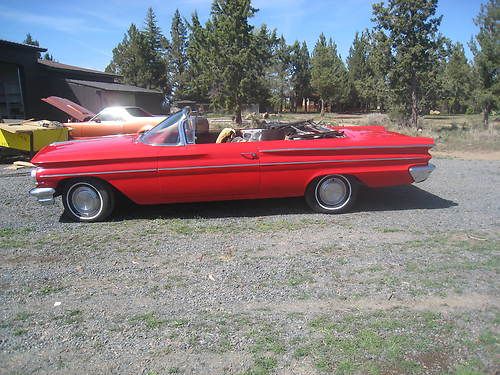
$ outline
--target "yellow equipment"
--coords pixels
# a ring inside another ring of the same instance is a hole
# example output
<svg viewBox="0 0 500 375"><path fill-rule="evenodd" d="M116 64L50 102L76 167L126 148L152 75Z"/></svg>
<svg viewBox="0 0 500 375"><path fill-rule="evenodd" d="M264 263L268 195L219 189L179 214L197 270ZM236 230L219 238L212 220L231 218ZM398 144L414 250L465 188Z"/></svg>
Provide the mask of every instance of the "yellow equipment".
<svg viewBox="0 0 500 375"><path fill-rule="evenodd" d="M47 121L34 121L28 120L20 122L0 123L0 147L4 147L29 152L33 154L49 144L58 141L64 141L68 140L68 128L62 126L60 123Z"/></svg>

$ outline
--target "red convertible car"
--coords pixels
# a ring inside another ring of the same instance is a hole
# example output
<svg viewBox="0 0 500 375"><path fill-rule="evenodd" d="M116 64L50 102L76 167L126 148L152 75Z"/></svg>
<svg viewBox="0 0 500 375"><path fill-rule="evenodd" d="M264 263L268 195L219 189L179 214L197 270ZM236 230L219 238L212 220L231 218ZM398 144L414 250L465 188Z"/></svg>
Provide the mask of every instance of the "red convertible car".
<svg viewBox="0 0 500 375"><path fill-rule="evenodd" d="M407 184L424 181L435 167L429 163L431 157L428 151L435 144L431 138L413 137L387 131L382 126L329 127L309 121L298 123L268 123L257 129L225 129L221 132L211 133L205 122L198 123L187 108L172 115L150 130L140 135L123 135L55 143L43 148L31 161L38 167L31 172L38 186L29 192L43 204L53 203L56 196L61 195L66 214L74 220L87 222L104 220L112 213L118 191L137 204L149 205L167 203L304 196L312 210L325 213L339 213L347 211L354 204L359 186L377 187Z"/></svg>

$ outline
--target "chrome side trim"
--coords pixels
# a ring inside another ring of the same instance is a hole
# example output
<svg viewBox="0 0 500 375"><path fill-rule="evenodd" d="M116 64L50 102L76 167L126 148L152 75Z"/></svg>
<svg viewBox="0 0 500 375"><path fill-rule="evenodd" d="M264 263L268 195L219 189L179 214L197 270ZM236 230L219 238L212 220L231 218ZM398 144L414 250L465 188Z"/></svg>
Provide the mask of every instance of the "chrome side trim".
<svg viewBox="0 0 500 375"><path fill-rule="evenodd" d="M51 188L35 188L30 190L29 194L37 198L37 201L42 205L47 205L54 204L54 199L55 189Z"/></svg>
<svg viewBox="0 0 500 375"><path fill-rule="evenodd" d="M298 151L335 151L348 150L371 149L390 149L413 148L431 148L435 146L435 144L417 144L413 145L399 145L377 146L348 146L344 147L322 148L294 148L278 149L264 150L260 150L260 152L267 153L291 152Z"/></svg>
<svg viewBox="0 0 500 375"><path fill-rule="evenodd" d="M200 169L221 168L243 167L257 167L259 166L258 162L253 164L237 164L217 165L197 166L181 167L163 168L159 168L158 171L164 171L185 170Z"/></svg>
<svg viewBox="0 0 500 375"><path fill-rule="evenodd" d="M160 171L171 171L184 170L224 168L245 167L271 166L278 165L298 165L313 164L336 163L350 163L361 162L384 161L399 161L410 160L415 161L424 158L420 157L402 157L398 158L377 158L355 159L341 159L323 160L311 161L289 162L283 162L244 164L211 165L201 166L172 167L166 168L160 168L157 170L153 169L133 170L112 171L102 172L88 172L65 174L48 174L39 177L64 177L77 176L100 175L110 174L127 173L155 172Z"/></svg>
<svg viewBox="0 0 500 375"><path fill-rule="evenodd" d="M409 168L409 172L413 179L415 183L417 183L425 181L430 175L436 167L433 164L429 163L428 165L424 166L414 166Z"/></svg>
<svg viewBox="0 0 500 375"><path fill-rule="evenodd" d="M90 172L73 173L63 174L48 174L39 176L40 178L49 177L63 177L80 176L101 175L110 174L131 173L153 172L154 172L158 171L155 169L143 169L139 170L128 170L112 171Z"/></svg>
<svg viewBox="0 0 500 375"><path fill-rule="evenodd" d="M285 165L294 165L309 164L332 163L343 163L360 162L383 161L396 161L411 160L415 160L422 159L419 157L403 157L401 158L379 158L357 159L345 159L323 160L316 161L298 162L286 162L264 163L259 164L262 166Z"/></svg>

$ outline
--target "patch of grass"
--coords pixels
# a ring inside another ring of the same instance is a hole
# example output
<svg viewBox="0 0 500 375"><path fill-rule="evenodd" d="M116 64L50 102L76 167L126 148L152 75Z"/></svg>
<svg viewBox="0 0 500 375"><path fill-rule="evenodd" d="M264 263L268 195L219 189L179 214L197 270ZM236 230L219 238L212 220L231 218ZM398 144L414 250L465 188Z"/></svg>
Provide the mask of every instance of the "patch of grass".
<svg viewBox="0 0 500 375"><path fill-rule="evenodd" d="M308 336L312 338L307 345L301 345L293 352L296 358L310 358L318 370L330 373L343 374L363 373L372 374L385 373L383 371L408 374L419 373L422 369L422 365L417 361L411 360L407 358L417 347L419 352L425 353L441 343L432 341L437 335L442 340L447 340L451 334L447 329L443 329L444 324L442 314L426 313L412 313L400 311L357 314L348 315L338 320L326 315L317 317L308 323L311 332Z"/></svg>
<svg viewBox="0 0 500 375"><path fill-rule="evenodd" d="M16 336L21 336L27 333L28 331L27 329L23 328L16 328L15 330L14 328L13 335Z"/></svg>
<svg viewBox="0 0 500 375"><path fill-rule="evenodd" d="M297 348L296 348L293 355L295 359L300 359L308 356L311 355L311 347L309 346L301 346Z"/></svg>
<svg viewBox="0 0 500 375"><path fill-rule="evenodd" d="M78 309L74 309L76 310L71 310L67 311L64 317L64 322L67 324L74 324L79 323L83 321L83 312Z"/></svg>
<svg viewBox="0 0 500 375"><path fill-rule="evenodd" d="M382 233L393 233L402 232L402 230L398 228L395 228L387 227L385 228L378 228L378 230Z"/></svg>
<svg viewBox="0 0 500 375"><path fill-rule="evenodd" d="M277 360L275 357L267 356L261 356L256 358L252 367L243 373L245 375L266 375L271 374L273 370L277 367Z"/></svg>
<svg viewBox="0 0 500 375"><path fill-rule="evenodd" d="M158 318L154 312L149 312L147 313L138 315L131 318L130 321L133 323L141 323L145 325L148 329L154 329L158 328L163 325L165 321Z"/></svg>
<svg viewBox="0 0 500 375"><path fill-rule="evenodd" d="M52 294L59 292L64 289L64 287L59 285L45 285L47 286L43 286L39 291L39 294L44 296Z"/></svg>
<svg viewBox="0 0 500 375"><path fill-rule="evenodd" d="M285 346L280 337L279 334L270 327L260 327L257 329L255 329L250 332L251 339L252 337L253 344L250 348L250 351L254 354L267 353L272 352L270 353L281 354L285 352Z"/></svg>
<svg viewBox="0 0 500 375"><path fill-rule="evenodd" d="M498 343L498 335L497 335L491 331L488 330L484 332L479 336L479 340L482 344L489 345L497 345Z"/></svg>
<svg viewBox="0 0 500 375"><path fill-rule="evenodd" d="M297 274L299 275L294 275L290 277L287 281L287 284L290 286L295 287L300 285L312 283L314 281L312 277L308 275L303 275Z"/></svg>
<svg viewBox="0 0 500 375"><path fill-rule="evenodd" d="M28 312L24 311L17 313L15 317L14 316L14 320L19 321L26 321L32 314Z"/></svg>
<svg viewBox="0 0 500 375"><path fill-rule="evenodd" d="M0 248L17 248L24 247L29 245L29 236L26 235L33 230L27 227L15 228L4 227L0 229Z"/></svg>
<svg viewBox="0 0 500 375"><path fill-rule="evenodd" d="M179 328L187 326L189 324L189 320L187 319L176 319L174 320L173 320L168 323L170 327Z"/></svg>

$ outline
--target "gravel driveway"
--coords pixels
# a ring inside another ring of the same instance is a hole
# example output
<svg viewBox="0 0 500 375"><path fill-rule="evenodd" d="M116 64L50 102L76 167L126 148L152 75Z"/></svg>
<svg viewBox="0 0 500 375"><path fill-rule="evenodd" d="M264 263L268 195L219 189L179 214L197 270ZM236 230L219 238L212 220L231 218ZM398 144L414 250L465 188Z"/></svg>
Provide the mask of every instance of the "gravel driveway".
<svg viewBox="0 0 500 375"><path fill-rule="evenodd" d="M90 224L65 222L60 199L52 207L41 207L26 194L33 184L26 172L7 171L0 165L0 374L48 373L53 374L109 373L126 374L321 374L494 373L499 370L499 298L500 161L433 160L438 167L429 181L415 186L362 190L354 213L334 216L311 213L302 199L288 199L138 207L130 204L119 209L110 222Z"/></svg>

